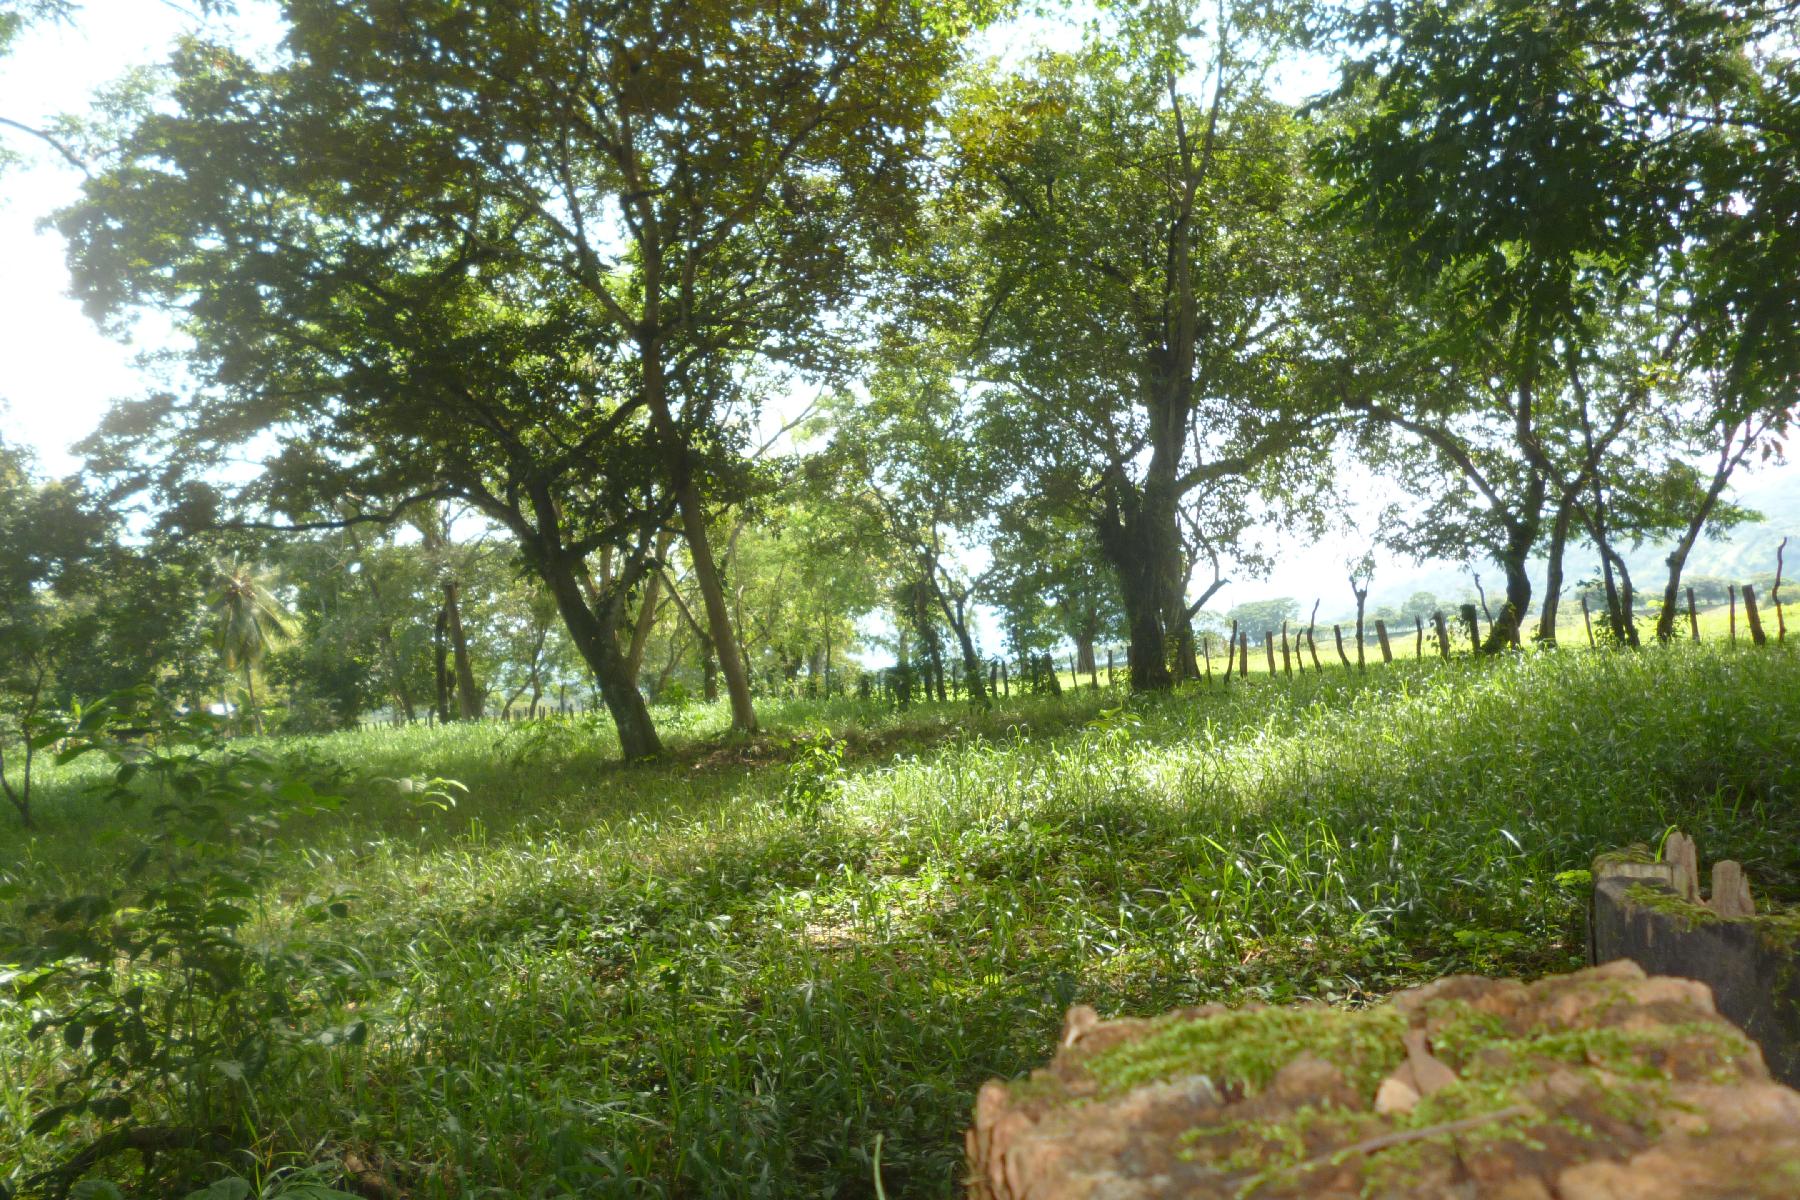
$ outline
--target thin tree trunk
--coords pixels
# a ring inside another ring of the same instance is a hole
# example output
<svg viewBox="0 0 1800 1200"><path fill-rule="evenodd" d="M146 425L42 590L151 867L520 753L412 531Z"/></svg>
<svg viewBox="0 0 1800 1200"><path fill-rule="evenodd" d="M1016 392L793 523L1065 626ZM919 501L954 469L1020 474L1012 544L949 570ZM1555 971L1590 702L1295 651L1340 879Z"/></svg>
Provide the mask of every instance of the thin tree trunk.
<svg viewBox="0 0 1800 1200"><path fill-rule="evenodd" d="M260 736L264 734L264 725L258 704L255 690L252 664L246 661L243 670L248 706L252 719L252 723L255 733Z"/></svg>
<svg viewBox="0 0 1800 1200"><path fill-rule="evenodd" d="M441 724L449 722L449 686L447 626L448 622L447 611L440 605L437 616L433 639L436 693L436 713L437 721Z"/></svg>
<svg viewBox="0 0 1800 1200"><path fill-rule="evenodd" d="M657 756L663 749L642 695L628 673L628 664L618 645L617 628L622 598L617 595L617 585L609 586L598 611L590 607L573 565L563 555L540 564L540 570L558 606L575 647L588 664L619 735L622 756L629 762Z"/></svg>
<svg viewBox="0 0 1800 1200"><path fill-rule="evenodd" d="M933 576L932 586L944 615L957 637L962 658L964 683L969 692L971 701L979 706L986 707L989 701L980 667L980 660L968 628L965 599L959 598L952 604Z"/></svg>
<svg viewBox="0 0 1800 1200"><path fill-rule="evenodd" d="M1573 503L1566 498L1559 506L1552 528L1549 546L1545 593L1540 616L1537 640L1541 645L1554 647L1557 643L1557 625L1560 596L1563 589L1564 559L1568 533L1573 515Z"/></svg>
<svg viewBox="0 0 1800 1200"><path fill-rule="evenodd" d="M751 695L748 673L740 653L707 534L705 516L699 493L689 478L677 490L685 540L706 613L709 631L721 661L732 713L732 727L739 732L754 732L758 726Z"/></svg>
<svg viewBox="0 0 1800 1200"><path fill-rule="evenodd" d="M627 661L630 677L634 682L639 678L648 641L656 623L656 618L661 602L662 574L659 569L651 572L644 584L636 617L633 623L631 640L627 655ZM659 562L666 553L669 535L665 533L658 537L656 555Z"/></svg>
<svg viewBox="0 0 1800 1200"><path fill-rule="evenodd" d="M1672 638L1681 580L1687 559L1711 516L1733 472L1748 456L1758 439L1747 423L1741 426L1734 423L1726 428L1719 459L1707 492L1701 503L1690 516L1686 529L1666 560L1669 570L1663 593L1663 606L1656 628L1656 637L1665 642ZM1742 443L1734 450L1740 428L1744 434Z"/></svg>
<svg viewBox="0 0 1800 1200"><path fill-rule="evenodd" d="M482 717L482 701L474 680L467 642L460 614L460 585L453 580L447 580L443 585L451 648L456 680L459 715L464 721Z"/></svg>

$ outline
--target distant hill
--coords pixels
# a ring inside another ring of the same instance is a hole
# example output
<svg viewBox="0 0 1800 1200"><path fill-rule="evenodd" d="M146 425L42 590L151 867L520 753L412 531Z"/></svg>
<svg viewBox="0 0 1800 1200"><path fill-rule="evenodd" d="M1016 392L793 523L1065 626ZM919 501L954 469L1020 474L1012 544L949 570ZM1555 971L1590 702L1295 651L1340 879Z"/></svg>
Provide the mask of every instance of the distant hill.
<svg viewBox="0 0 1800 1200"><path fill-rule="evenodd" d="M1691 553L1684 574L1742 580L1773 573L1777 548L1784 536L1791 537L1785 566L1800 595L1800 471L1790 467L1748 476L1735 491L1734 501L1761 514L1762 520L1737 527L1721 540L1702 540ZM1429 562L1416 567L1390 568L1378 575L1370 599L1371 606L1398 606L1418 591L1429 591L1448 603L1475 596L1469 572L1447 563ZM1641 594L1659 593L1666 579L1665 559L1672 543L1643 546L1626 552L1625 559ZM1569 585L1599 572L1599 557L1586 549L1570 551L1565 560L1565 578ZM1489 562L1479 572L1491 604L1504 586L1497 567ZM1541 560L1533 569L1534 591L1541 594L1546 568Z"/></svg>

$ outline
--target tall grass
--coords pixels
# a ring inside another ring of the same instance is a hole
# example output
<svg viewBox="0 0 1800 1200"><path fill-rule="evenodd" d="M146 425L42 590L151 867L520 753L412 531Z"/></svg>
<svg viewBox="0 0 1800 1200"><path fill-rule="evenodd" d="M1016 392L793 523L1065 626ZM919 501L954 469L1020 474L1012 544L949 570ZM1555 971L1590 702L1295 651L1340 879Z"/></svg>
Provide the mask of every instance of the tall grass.
<svg viewBox="0 0 1800 1200"><path fill-rule="evenodd" d="M373 997L356 1012L374 1030L364 1047L322 1049L264 1105L267 1163L356 1154L414 1196L872 1196L876 1137L887 1195L951 1195L959 1185L961 1129L978 1082L1041 1064L1068 1003L1132 1013L1215 999L1353 1003L1450 970L1546 972L1577 961L1583 889L1571 877L1596 851L1682 825L1712 854L1741 858L1761 888L1800 896L1800 665L1793 656L1701 645L1624 654L1567 652L1266 679L1127 704L1106 691L1014 700L986 714L930 705L897 715L851 701L794 705L766 714L777 732L747 745L719 738L722 714L698 708L677 723L669 762L620 769L605 735L486 726L371 731L285 744L341 778L352 802L332 819L295 832L278 914L333 888L355 893L355 915L335 955ZM79 886L110 870L110 851L91 831L126 819L94 808L70 777L46 787L42 834L0 849L0 869L29 891ZM60 1049L23 1039L29 1015L0 997L0 1173L14 1145L29 1159L51 1149L22 1136L27 1094L55 1077ZM849 739L846 766L814 820L785 802L785 739L825 725ZM418 808L387 779L458 777L471 791L450 811Z"/></svg>

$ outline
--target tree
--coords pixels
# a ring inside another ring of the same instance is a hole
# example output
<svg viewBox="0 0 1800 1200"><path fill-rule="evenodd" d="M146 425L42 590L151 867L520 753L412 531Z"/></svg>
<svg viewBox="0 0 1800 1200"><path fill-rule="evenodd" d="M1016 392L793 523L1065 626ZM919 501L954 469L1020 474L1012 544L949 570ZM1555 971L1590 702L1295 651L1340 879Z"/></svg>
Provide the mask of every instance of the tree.
<svg viewBox="0 0 1800 1200"><path fill-rule="evenodd" d="M1117 638L1125 629L1115 575L1100 553L1091 523L1067 509L1042 503L1041 498L1027 491L1011 495L999 515L990 549L993 561L987 594L1003 610L1007 627L1022 653L1049 649L1065 638L1075 646L1076 672L1097 676L1097 644Z"/></svg>
<svg viewBox="0 0 1800 1200"><path fill-rule="evenodd" d="M216 643L226 668L240 673L250 714L258 734L265 730L255 688L254 672L270 650L293 637L292 622L266 582L250 567L237 563L227 567L221 566L209 604L216 618Z"/></svg>
<svg viewBox="0 0 1800 1200"><path fill-rule="evenodd" d="M1263 76L1283 35L1279 13L1228 5L1212 20L1166 2L1115 14L1117 27L1073 55L1040 55L1018 76L982 78L963 91L951 118L962 190L954 201L970 232L946 239L964 250L943 255L942 278L977 280L979 294L966 309L977 332L976 369L1022 487L1054 497L1091 521L1101 552L1116 573L1129 631L1132 686L1138 690L1169 687L1171 650L1192 628L1187 579L1197 555L1184 540L1183 511L1219 516L1245 512L1243 498L1317 433L1302 424L1284 366L1303 266L1298 216L1308 202L1295 115L1267 98ZM1205 61L1195 63L1185 49L1194 33L1205 36ZM1216 550L1229 554L1237 529L1227 527ZM1190 95L1184 80L1204 76L1204 94Z"/></svg>
<svg viewBox="0 0 1800 1200"><path fill-rule="evenodd" d="M1301 610L1300 602L1290 597L1280 597L1266 600L1248 602L1237 605L1224 614L1224 619L1228 622L1237 624L1253 641L1259 643L1264 633L1280 629L1285 622L1297 620Z"/></svg>
<svg viewBox="0 0 1800 1200"><path fill-rule="evenodd" d="M506 205L532 263L588 299L606 337L618 339L632 359L632 381L654 431L739 729L753 729L755 718L711 542L703 476L720 476L729 442L715 376L740 357L755 353L817 368L831 339L823 316L849 296L868 265L857 248L883 236L906 200L909 170L939 80L955 57L958 13L919 5L816 2L769 10L724 3L672 7L645 1L616 10L542 9L529 19L495 26L448 2L398 22L373 11L347 29L338 5L291 3L295 48L335 74L397 101L411 160L420 148L444 170L479 174Z"/></svg>
<svg viewBox="0 0 1800 1200"><path fill-rule="evenodd" d="M969 695L979 705L988 701L984 667L971 630L980 577L970 569L971 553L997 497L999 479L973 430L974 416L952 373L952 362L942 343L927 336L910 338L894 329L877 354L865 398L837 397L837 431L828 456L845 512L857 514L898 550L904 598L901 607L929 649L935 647L935 620L939 617L956 638Z"/></svg>
<svg viewBox="0 0 1800 1200"><path fill-rule="evenodd" d="M265 479L265 496L303 509L355 479L387 507L428 496L462 499L511 532L546 584L612 710L627 758L660 748L619 641L631 600L651 572L657 536L678 519L741 728L755 722L710 538L715 509L737 495L733 383L755 357L820 370L839 339L828 314L851 299L876 247L904 215L914 163L938 80L955 57L963 11L914 3L844 4L820 0L770 11L737 4L540 7L497 23L452 0L349 8L323 0L289 0L287 60L267 72L216 46L190 41L175 58L173 110L145 114L63 224L88 303L103 314L150 302L180 309L211 394L171 404L196 441L267 432L326 451ZM614 552L611 576L588 565L605 548Z"/></svg>
<svg viewBox="0 0 1800 1200"><path fill-rule="evenodd" d="M156 540L126 545L119 510L85 490L78 479L38 479L30 454L0 438L0 648L0 788L26 823L30 823L35 759L54 727L53 717L74 702L156 680L197 704L216 678L217 664L203 650L198 581L203 581L201 550Z"/></svg>
<svg viewBox="0 0 1800 1200"><path fill-rule="evenodd" d="M1486 469L1488 498L1508 531L1502 547L1509 602L1488 642L1501 645L1523 605L1522 545L1542 533L1542 490L1555 490L1554 562L1572 517L1582 521L1611 573L1623 564L1610 544L1598 462L1558 479L1539 448L1551 428L1538 402L1558 371L1577 390L1589 356L1619 312L1651 313L1664 356L1689 378L1716 365L1727 372L1721 406L1695 426L1721 434L1720 466L1738 461L1733 442L1756 427L1744 418L1761 410L1777 430L1788 422L1800 352L1800 322L1775 316L1800 310L1800 293L1779 265L1792 256L1797 201L1794 135L1800 88L1793 43L1778 33L1793 15L1784 1L1728 6L1705 0L1600 0L1580 5L1506 0L1496 3L1376 5L1359 10L1348 27L1363 56L1348 63L1338 96L1351 114L1351 127L1323 143L1318 160L1339 188L1329 208L1379 239L1415 293L1433 293L1454 317L1448 331L1467 335L1503 386L1522 465L1517 493L1500 503L1501 481ZM1723 488L1696 491L1694 519L1703 525ZM1667 597L1674 597L1689 538L1671 556ZM1585 435L1610 426L1602 417L1567 425ZM1645 389L1634 383L1615 395L1641 398ZM1579 396L1564 414L1582 415L1588 402Z"/></svg>

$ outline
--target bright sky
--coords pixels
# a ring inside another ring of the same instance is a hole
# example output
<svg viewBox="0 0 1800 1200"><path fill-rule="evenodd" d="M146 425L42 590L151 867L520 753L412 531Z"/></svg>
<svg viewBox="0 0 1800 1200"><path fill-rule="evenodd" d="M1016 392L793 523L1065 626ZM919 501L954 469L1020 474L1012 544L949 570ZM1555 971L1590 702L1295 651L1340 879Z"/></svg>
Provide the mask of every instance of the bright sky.
<svg viewBox="0 0 1800 1200"><path fill-rule="evenodd" d="M27 157L0 177L0 401L10 406L4 425L7 440L34 446L44 471L60 475L78 467L67 446L92 430L113 398L137 393L143 386L131 362L135 350L101 335L69 296L60 237L35 227L49 212L75 198L81 174L48 149L9 131L6 145ZM171 7L135 0L93 0L75 25L44 25L27 32L0 65L0 114L41 128L55 114L83 110L91 93L134 65L151 62L191 20Z"/></svg>
<svg viewBox="0 0 1800 1200"><path fill-rule="evenodd" d="M34 447L44 472L61 475L79 467L68 447L91 432L114 398L141 394L154 383L133 364L136 353L166 348L169 332L147 322L135 332L140 344L123 345L100 333L70 298L61 242L56 233L36 229L45 216L76 197L81 174L47 149L10 134L7 143L28 157L0 176L0 404L10 408L0 419L7 440ZM199 20L168 0L86 0L74 24L41 26L21 37L14 54L0 60L0 114L35 125L58 113L82 111L92 93L131 68L160 61L173 40ZM1281 546L1272 578L1234 583L1208 606L1220 611L1235 603L1272 595L1327 596L1324 611L1342 608L1346 559L1366 549L1366 539L1345 534L1314 545ZM1427 564L1423 569L1382 555L1373 601L1402 600L1419 586L1450 591L1452 564ZM277 26L267 8L251 3L235 24L241 37L266 46ZM1295 98L1325 85L1328 76L1318 63L1307 63L1284 82ZM993 48L1017 51L1019 39L1008 36ZM1787 472L1800 486L1800 469ZM1385 496L1361 496L1372 505ZM1371 482L1360 490L1381 491Z"/></svg>

